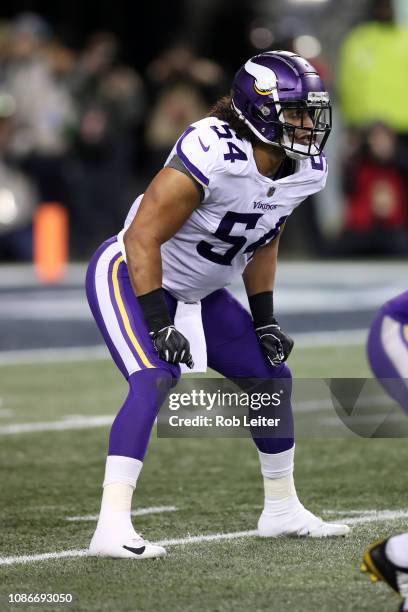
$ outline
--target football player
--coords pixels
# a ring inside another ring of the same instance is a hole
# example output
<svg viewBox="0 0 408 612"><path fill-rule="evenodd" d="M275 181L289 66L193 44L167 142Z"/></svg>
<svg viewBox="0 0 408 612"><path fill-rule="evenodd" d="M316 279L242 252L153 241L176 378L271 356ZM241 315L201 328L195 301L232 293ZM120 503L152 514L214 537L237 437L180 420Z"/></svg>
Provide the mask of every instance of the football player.
<svg viewBox="0 0 408 612"><path fill-rule="evenodd" d="M408 291L385 303L378 312L370 328L367 345L367 355L372 370L381 383L388 392L401 406L408 414L408 389L407 385L408 373ZM399 611L408 611L408 533L391 537L373 544L365 551L361 568L363 572L368 572L373 581L383 580L404 598Z"/></svg>
<svg viewBox="0 0 408 612"><path fill-rule="evenodd" d="M331 128L331 108L328 93L312 65L294 53L278 51L262 53L248 60L234 78L231 95L218 101L207 117L189 126L172 148L164 167L130 209L123 231L100 246L89 264L86 285L90 307L114 360L128 382L130 391L111 428L100 515L90 546L90 554L117 557L147 558L165 554L165 548L149 543L135 532L130 516L132 494L140 474L151 430L164 397L180 375L180 364L193 368L193 359L202 362L206 354L208 366L229 378L291 379L286 361L294 342L281 328L273 312L273 290L280 233L288 216L305 198L321 190L326 183L327 165L323 150ZM270 537L285 535L321 537L346 535L348 526L326 523L304 508L297 496L293 478L294 456L293 424L289 401L286 411L287 430L285 437L255 437L265 489L265 505L258 524L259 536ZM224 287L241 274L247 292L251 315ZM199 349L189 350L193 335L197 336Z"/></svg>

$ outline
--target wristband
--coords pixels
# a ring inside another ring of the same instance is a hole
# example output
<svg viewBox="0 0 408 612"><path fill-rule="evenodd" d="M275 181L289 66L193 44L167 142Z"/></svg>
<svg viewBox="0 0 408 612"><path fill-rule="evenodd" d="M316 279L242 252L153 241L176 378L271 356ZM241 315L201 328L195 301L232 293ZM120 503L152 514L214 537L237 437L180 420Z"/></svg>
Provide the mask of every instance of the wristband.
<svg viewBox="0 0 408 612"><path fill-rule="evenodd" d="M273 291L266 291L248 297L248 300L255 327L263 326L275 323L273 312Z"/></svg>
<svg viewBox="0 0 408 612"><path fill-rule="evenodd" d="M150 332L156 332L163 328L174 324L170 316L165 299L163 288L159 288L137 298L141 308L148 328Z"/></svg>

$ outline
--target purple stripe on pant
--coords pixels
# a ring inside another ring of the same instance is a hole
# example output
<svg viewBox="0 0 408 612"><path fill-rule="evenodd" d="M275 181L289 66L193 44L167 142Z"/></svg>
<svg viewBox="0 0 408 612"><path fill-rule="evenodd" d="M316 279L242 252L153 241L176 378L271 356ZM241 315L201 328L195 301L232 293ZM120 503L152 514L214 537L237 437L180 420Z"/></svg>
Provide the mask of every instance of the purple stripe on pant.
<svg viewBox="0 0 408 612"><path fill-rule="evenodd" d="M116 236L103 243L95 252L88 266L86 278L86 292L89 305L95 321L114 360L117 366L126 379L128 375L125 365L106 328L101 312L96 293L95 278L96 266L99 260L99 257L103 254L107 247L116 242Z"/></svg>
<svg viewBox="0 0 408 612"><path fill-rule="evenodd" d="M103 243L94 254L88 268L86 280L86 289L88 301L93 315L98 326L116 364L126 379L135 371L146 369L140 354L128 334L115 295L112 273L116 261L121 255L116 236ZM173 377L178 379L180 374L179 367L164 362L159 359L150 339L144 318L140 307L131 285L126 264L125 262L121 262L117 270L117 277L120 294L132 331L148 361L153 367L167 368ZM97 277L98 267L108 251L112 250L112 255L103 267L104 275ZM132 354L133 368L127 363L126 354ZM112 311L112 317L107 316L106 312L102 312L108 305ZM98 298L97 289L104 291L102 299ZM117 340L119 333L114 333L114 325L120 333L121 344Z"/></svg>

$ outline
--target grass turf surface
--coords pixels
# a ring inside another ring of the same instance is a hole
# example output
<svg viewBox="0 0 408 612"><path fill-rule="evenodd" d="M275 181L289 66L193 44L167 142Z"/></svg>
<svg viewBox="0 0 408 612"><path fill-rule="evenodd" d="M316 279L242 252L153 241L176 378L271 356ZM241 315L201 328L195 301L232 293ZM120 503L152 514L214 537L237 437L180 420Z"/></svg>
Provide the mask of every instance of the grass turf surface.
<svg viewBox="0 0 408 612"><path fill-rule="evenodd" d="M382 585L372 585L358 571L362 551L370 541L407 528L407 520L400 520L356 524L350 537L339 540L265 540L253 537L168 547L166 558L142 561L83 558L59 559L12 566L0 566L0 609L15 609L7 606L7 593L19 592L32 593L51 592L74 593L76 610L183 611L264 610L275 612L368 610L382 612L396 609L398 600ZM2 437L0 449L2 480L1 502L1 557L86 548L94 527L94 522L66 522L66 516L98 513L108 427L90 429L30 433ZM175 505L177 512L135 518L135 527L153 541L209 533L254 530L262 504L262 486L256 453L247 439L157 439L154 433L135 498L135 507ZM369 509L402 509L407 506L405 472L398 467L405 464L408 455L406 440L318 439L300 439L297 445L296 478L300 498L312 510L325 516L325 510L337 510L347 516L350 511ZM72 415L111 415L127 392L124 383L109 361L82 363L64 363L0 367L2 409L15 411L1 418L0 424L56 420ZM327 347L323 349L298 349L290 362L297 377L368 376L363 347ZM18 605L26 610L62 610L64 605Z"/></svg>

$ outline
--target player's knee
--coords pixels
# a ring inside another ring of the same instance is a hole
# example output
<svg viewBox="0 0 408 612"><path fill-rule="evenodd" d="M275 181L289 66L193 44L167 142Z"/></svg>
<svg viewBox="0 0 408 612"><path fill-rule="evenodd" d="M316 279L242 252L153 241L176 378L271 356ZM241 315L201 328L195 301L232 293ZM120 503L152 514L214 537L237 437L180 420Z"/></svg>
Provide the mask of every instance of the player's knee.
<svg viewBox="0 0 408 612"><path fill-rule="evenodd" d="M173 366L171 370L167 368L147 368L131 374L128 381L129 382L130 392L140 397L149 398L149 403L161 405L165 399L170 389L177 381L180 375L176 378L177 372Z"/></svg>
<svg viewBox="0 0 408 612"><path fill-rule="evenodd" d="M291 415L292 411L291 403L292 389L292 374L289 367L285 362L278 367L270 366L269 371L269 376L261 382L261 387L272 396L279 396L280 400L280 408L285 407L286 412Z"/></svg>
<svg viewBox="0 0 408 612"><path fill-rule="evenodd" d="M287 397L291 397L292 387L292 375L291 371L289 367L285 362L279 366L275 367L270 365L269 372L270 374L268 378L269 380L269 384L273 386L273 388L283 388Z"/></svg>

